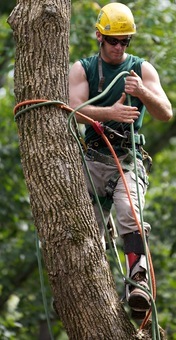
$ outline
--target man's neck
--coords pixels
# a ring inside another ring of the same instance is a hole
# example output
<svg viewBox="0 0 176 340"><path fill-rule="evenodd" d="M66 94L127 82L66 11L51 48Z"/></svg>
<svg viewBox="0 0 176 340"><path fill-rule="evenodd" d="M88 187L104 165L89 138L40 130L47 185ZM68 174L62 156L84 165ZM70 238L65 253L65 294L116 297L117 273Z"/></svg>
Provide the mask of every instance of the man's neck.
<svg viewBox="0 0 176 340"><path fill-rule="evenodd" d="M126 59L128 55L129 54L125 53L121 56L118 58L119 57L115 58L111 58L107 56L102 52L104 51L101 51L100 54L103 61L110 64L115 65L117 65L123 63Z"/></svg>

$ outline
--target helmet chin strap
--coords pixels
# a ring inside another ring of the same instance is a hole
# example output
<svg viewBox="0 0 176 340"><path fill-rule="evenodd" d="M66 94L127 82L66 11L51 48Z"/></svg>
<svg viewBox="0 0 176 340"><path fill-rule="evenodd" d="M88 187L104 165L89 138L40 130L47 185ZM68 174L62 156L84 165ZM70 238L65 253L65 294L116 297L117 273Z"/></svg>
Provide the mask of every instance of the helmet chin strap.
<svg viewBox="0 0 176 340"><path fill-rule="evenodd" d="M98 66L99 80L98 89L98 93L101 93L103 90L103 85L105 81L105 77L103 75L102 61L101 54L101 49L104 42L103 41L103 40L99 42L99 47L98 62ZM130 45L130 40L128 44L127 47ZM130 36L130 38L131 40L132 36Z"/></svg>

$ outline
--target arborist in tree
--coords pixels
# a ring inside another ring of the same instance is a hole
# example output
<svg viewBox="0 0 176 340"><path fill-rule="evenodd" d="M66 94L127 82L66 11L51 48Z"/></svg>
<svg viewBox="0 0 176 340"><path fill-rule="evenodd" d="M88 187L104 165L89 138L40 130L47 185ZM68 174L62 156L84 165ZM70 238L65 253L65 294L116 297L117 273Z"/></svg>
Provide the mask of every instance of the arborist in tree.
<svg viewBox="0 0 176 340"><path fill-rule="evenodd" d="M114 149L123 169L137 215L140 221L139 206L137 192L131 141L130 124L134 124L136 154L137 158L137 171L141 201L143 210L148 181L146 169L143 164L144 152L144 136L139 134L139 129L141 128L145 109L156 119L166 122L172 117L172 110L171 105L161 85L158 73L150 63L143 59L127 53L127 49L136 30L133 15L128 7L121 3L110 3L101 9L96 22L96 37L100 46L99 53L93 56L81 59L74 64L70 71L70 106L74 108L96 96L104 90L120 72L125 71L129 72L126 78L122 77L109 91L106 95L92 105L88 105L80 110L84 115L103 123L105 132ZM113 202L116 211L119 236L123 239L127 270L128 276L148 289L148 276L143 241L136 224L122 180L119 174L113 158L108 148L102 139L83 117L77 116L77 122L86 124L85 137L87 148L85 158L104 212L105 219L108 223L111 207ZM142 319L151 305L149 295L144 291L130 284L127 291L126 298L131 309L133 317ZM101 216L97 203L93 202L103 244L105 233ZM144 228L147 239L151 228L148 223L144 221ZM94 202L94 194L85 171L89 192ZM131 95L131 106L127 103L127 95Z"/></svg>

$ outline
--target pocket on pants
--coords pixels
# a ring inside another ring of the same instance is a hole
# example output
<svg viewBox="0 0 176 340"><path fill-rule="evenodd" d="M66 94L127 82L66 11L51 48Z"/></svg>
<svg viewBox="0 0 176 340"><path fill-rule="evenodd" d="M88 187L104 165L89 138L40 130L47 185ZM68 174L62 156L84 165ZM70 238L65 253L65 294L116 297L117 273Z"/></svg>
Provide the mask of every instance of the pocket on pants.
<svg viewBox="0 0 176 340"><path fill-rule="evenodd" d="M143 181L146 186L147 188L149 184L149 178L146 172L146 170L143 164L139 164L137 169L138 177Z"/></svg>
<svg viewBox="0 0 176 340"><path fill-rule="evenodd" d="M138 183L140 186L142 190L144 195L145 195L146 192L148 187L148 178L147 178L148 176L141 171L140 170L140 174L138 171ZM130 172L132 180L134 180L137 186L136 179L136 174L132 171Z"/></svg>

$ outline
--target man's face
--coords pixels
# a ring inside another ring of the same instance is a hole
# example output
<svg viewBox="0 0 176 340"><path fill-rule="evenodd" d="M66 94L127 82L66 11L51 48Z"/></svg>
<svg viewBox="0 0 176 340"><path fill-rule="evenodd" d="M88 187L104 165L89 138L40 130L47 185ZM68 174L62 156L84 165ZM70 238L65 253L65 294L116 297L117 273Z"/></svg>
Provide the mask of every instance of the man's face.
<svg viewBox="0 0 176 340"><path fill-rule="evenodd" d="M102 57L105 61L113 64L120 63L124 60L125 56L124 54L126 49L129 44L130 40L130 38L128 35L116 36L118 35L112 36L101 35L99 31L97 37L98 41L102 43L102 47L101 52Z"/></svg>

